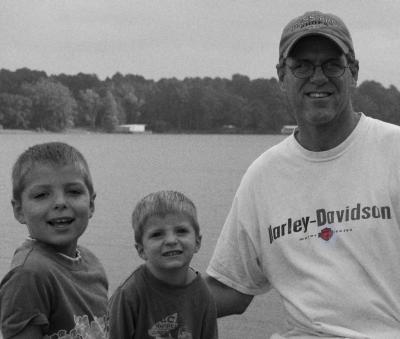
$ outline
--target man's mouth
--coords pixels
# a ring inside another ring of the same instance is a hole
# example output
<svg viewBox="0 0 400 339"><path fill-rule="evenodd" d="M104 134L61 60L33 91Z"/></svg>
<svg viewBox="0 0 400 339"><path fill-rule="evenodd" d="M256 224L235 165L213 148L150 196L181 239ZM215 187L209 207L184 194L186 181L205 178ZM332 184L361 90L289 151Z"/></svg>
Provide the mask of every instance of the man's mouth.
<svg viewBox="0 0 400 339"><path fill-rule="evenodd" d="M306 93L306 96L310 97L308 98L316 99L325 98L330 96L332 94L329 92L310 92Z"/></svg>
<svg viewBox="0 0 400 339"><path fill-rule="evenodd" d="M49 224L54 227L63 227L68 226L75 220L72 218L67 217L63 218L57 218L49 220L48 223Z"/></svg>
<svg viewBox="0 0 400 339"><path fill-rule="evenodd" d="M182 254L182 251L177 250L175 251L171 251L163 253L162 255L165 256L169 257L170 256L176 256Z"/></svg>

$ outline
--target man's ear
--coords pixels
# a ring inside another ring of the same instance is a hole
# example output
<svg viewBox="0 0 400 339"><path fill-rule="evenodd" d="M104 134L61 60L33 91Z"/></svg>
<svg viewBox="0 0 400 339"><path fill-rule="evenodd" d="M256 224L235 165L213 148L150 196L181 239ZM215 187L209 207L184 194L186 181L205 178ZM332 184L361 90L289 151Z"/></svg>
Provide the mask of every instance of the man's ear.
<svg viewBox="0 0 400 339"><path fill-rule="evenodd" d="M354 89L355 88L357 87L358 73L358 68L353 72L352 73L352 81L351 85Z"/></svg>
<svg viewBox="0 0 400 339"><path fill-rule="evenodd" d="M89 217L90 219L93 215L95 210L95 206L94 202L96 197L96 193L94 191L91 197L90 198L89 207L90 213L89 212Z"/></svg>
<svg viewBox="0 0 400 339"><path fill-rule="evenodd" d="M147 260L147 257L145 253L144 248L142 244L136 243L135 245L136 251L137 249L138 254L143 260Z"/></svg>
<svg viewBox="0 0 400 339"><path fill-rule="evenodd" d="M352 74L352 87L356 88L358 79L359 66L359 62L358 60L354 60L349 66L351 74Z"/></svg>
<svg viewBox="0 0 400 339"><path fill-rule="evenodd" d="M282 76L282 80L279 81L279 88L280 88L282 92L286 92L286 89L285 84L283 80L283 78Z"/></svg>
<svg viewBox="0 0 400 339"><path fill-rule="evenodd" d="M18 200L12 199L11 202L13 209L15 219L22 224L26 224L25 217L23 211L21 202Z"/></svg>
<svg viewBox="0 0 400 339"><path fill-rule="evenodd" d="M276 65L277 74L278 76L279 86L282 91L285 92L286 90L284 83L285 70L284 69L285 66L282 64L280 63Z"/></svg>

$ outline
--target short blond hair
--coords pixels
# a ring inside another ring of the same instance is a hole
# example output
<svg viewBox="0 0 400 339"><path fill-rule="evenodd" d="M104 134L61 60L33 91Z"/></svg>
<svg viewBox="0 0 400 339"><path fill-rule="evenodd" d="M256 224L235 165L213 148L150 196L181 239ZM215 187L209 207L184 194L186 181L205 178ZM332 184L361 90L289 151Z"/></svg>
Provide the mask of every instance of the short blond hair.
<svg viewBox="0 0 400 339"><path fill-rule="evenodd" d="M47 142L49 143L36 144L26 150L19 156L14 165L12 171L12 180L13 200L20 201L25 185L25 176L38 164L45 164L55 166L73 165L80 171L90 194L94 194L93 184L88 165L83 155L74 147L62 142Z"/></svg>
<svg viewBox="0 0 400 339"><path fill-rule="evenodd" d="M163 190L149 194L140 200L135 207L132 216L132 225L135 237L135 242L138 244L142 244L142 239L144 231L144 227L148 219L153 216L160 217L162 218L169 214L181 214L188 217L195 231L196 236L200 236L200 230L198 221L196 208L193 202L181 192L167 190Z"/></svg>

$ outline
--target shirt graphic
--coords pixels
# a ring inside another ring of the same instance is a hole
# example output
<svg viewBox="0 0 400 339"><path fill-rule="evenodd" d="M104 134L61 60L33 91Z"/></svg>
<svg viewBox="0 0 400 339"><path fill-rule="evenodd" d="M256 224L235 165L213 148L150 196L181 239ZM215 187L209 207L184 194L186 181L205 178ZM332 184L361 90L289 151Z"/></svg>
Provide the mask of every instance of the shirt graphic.
<svg viewBox="0 0 400 339"><path fill-rule="evenodd" d="M303 235L298 240L305 240L313 238L329 241L332 237L334 233L341 233L352 232L354 229L344 227L344 224L351 221L374 219L392 219L390 206L369 206L358 203L354 206L346 206L345 208L336 210L327 210L323 208L317 209L314 216L307 216L299 218L293 218L289 217L284 223L275 226L269 225L268 229L269 241L271 245L275 241L288 235L297 234ZM313 233L310 229L314 225L318 226L318 231ZM320 229L322 226L325 228Z"/></svg>
<svg viewBox="0 0 400 339"><path fill-rule="evenodd" d="M81 316L74 316L75 326L69 333L65 330L61 330L49 336L46 336L42 339L106 339L105 330L105 322L104 318L95 318L91 323L87 315Z"/></svg>
<svg viewBox="0 0 400 339"><path fill-rule="evenodd" d="M178 313L173 314L168 316L153 325L151 329L149 329L148 334L156 339L192 339L192 335L190 331L189 331L183 327L179 327L178 318Z"/></svg>

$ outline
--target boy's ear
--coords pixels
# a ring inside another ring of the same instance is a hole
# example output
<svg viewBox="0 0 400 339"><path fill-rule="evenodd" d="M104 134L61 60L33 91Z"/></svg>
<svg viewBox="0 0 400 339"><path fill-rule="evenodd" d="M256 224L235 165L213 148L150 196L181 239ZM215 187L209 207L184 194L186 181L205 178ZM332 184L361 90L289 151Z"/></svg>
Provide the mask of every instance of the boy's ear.
<svg viewBox="0 0 400 339"><path fill-rule="evenodd" d="M197 253L200 249L201 247L202 235L199 234L196 238L195 253Z"/></svg>
<svg viewBox="0 0 400 339"><path fill-rule="evenodd" d="M21 202L18 200L12 199L11 202L13 209L15 219L22 224L26 224Z"/></svg>
<svg viewBox="0 0 400 339"><path fill-rule="evenodd" d="M95 206L94 202L96 197L96 193L94 192L90 198L90 203L89 208L90 210L89 217L90 219L93 215L95 210Z"/></svg>
<svg viewBox="0 0 400 339"><path fill-rule="evenodd" d="M139 255L143 260L147 260L147 257L145 253L143 245L141 244L136 243L135 246L136 249Z"/></svg>

